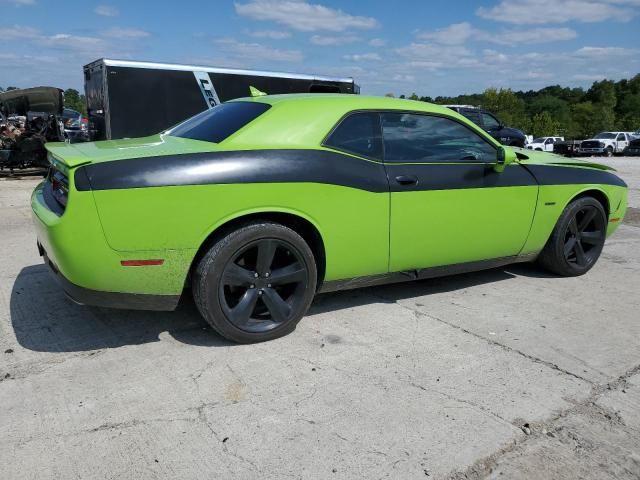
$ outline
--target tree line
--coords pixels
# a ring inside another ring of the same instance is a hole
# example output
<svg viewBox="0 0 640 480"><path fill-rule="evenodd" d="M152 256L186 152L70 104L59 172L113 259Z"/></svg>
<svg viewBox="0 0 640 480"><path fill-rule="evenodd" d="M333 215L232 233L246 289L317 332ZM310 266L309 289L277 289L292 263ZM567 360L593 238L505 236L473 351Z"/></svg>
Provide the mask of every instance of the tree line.
<svg viewBox="0 0 640 480"><path fill-rule="evenodd" d="M568 139L588 138L601 131L640 131L640 73L632 78L618 81L604 80L594 82L589 89L562 87L558 85L546 87L536 91L514 91L510 89L489 88L482 93L447 97L439 96L435 98L414 94L405 98L440 104L458 104L478 106L495 114L505 125L519 129L536 137L545 136L563 136Z"/></svg>
<svg viewBox="0 0 640 480"><path fill-rule="evenodd" d="M510 89L489 88L482 93L447 97L443 96L434 97L419 96L415 93L406 98L439 104L461 104L478 106L494 113L505 125L517 128L536 137L543 136L563 136L568 139L586 138L602 131L640 131L640 73L632 78L618 81L604 80L594 82L589 89L562 87L558 85L549 86L536 91L514 91ZM86 115L86 97L74 89L66 89L65 94L65 107L76 110ZM5 90L15 89L17 87L9 87Z"/></svg>

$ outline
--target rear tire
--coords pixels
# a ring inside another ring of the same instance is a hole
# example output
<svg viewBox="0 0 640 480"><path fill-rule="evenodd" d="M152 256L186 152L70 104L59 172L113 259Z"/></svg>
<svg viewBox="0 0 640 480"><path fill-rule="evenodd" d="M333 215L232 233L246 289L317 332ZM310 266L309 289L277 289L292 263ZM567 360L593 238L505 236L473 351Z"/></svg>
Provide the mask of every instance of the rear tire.
<svg viewBox="0 0 640 480"><path fill-rule="evenodd" d="M222 336L237 343L255 343L274 339L291 333L308 310L316 291L317 271L313 253L302 237L286 226L268 221L257 221L245 225L221 238L210 248L197 265L192 280L193 296L198 309L207 322Z"/></svg>
<svg viewBox="0 0 640 480"><path fill-rule="evenodd" d="M558 275L567 277L583 275L593 267L598 259L603 248L606 235L607 221L605 210L600 202L594 198L586 196L572 201L565 209L561 215L548 241L538 259L538 263L547 270Z"/></svg>

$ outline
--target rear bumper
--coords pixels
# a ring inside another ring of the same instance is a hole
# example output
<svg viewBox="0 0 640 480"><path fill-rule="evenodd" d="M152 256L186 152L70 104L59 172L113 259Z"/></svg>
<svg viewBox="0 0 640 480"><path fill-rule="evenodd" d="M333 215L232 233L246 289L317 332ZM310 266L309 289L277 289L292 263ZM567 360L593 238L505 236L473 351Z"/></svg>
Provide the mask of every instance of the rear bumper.
<svg viewBox="0 0 640 480"><path fill-rule="evenodd" d="M180 295L166 295L136 294L113 292L107 292L89 289L77 285L68 280L59 270L53 261L49 258L45 250L40 243L37 244L39 252L52 275L68 297L73 301L79 304L110 308L143 310L166 311L170 311L175 309L180 299Z"/></svg>

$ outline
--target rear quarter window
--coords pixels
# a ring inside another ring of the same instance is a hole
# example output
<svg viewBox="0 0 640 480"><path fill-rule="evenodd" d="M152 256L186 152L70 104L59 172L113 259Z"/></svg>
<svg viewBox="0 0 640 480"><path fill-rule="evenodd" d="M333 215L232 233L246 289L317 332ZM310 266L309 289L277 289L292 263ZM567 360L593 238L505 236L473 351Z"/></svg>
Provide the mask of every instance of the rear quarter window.
<svg viewBox="0 0 640 480"><path fill-rule="evenodd" d="M219 143L250 123L268 110L271 106L265 103L257 102L231 102L221 104L192 117L172 128L167 133L172 136L215 143Z"/></svg>

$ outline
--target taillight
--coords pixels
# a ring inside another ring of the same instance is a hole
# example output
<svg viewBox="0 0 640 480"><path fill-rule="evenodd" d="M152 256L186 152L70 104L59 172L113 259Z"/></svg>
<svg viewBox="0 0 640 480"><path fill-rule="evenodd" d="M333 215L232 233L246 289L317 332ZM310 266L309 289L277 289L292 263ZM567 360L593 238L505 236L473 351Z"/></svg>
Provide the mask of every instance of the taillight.
<svg viewBox="0 0 640 480"><path fill-rule="evenodd" d="M62 207L66 207L68 198L68 194L69 190L68 185L68 180L66 176L61 172L57 170L51 169L49 175L49 180L51 184L52 192L54 198Z"/></svg>

